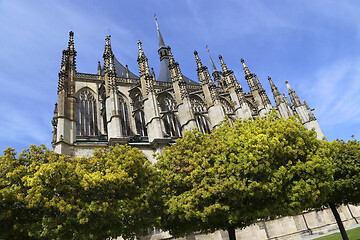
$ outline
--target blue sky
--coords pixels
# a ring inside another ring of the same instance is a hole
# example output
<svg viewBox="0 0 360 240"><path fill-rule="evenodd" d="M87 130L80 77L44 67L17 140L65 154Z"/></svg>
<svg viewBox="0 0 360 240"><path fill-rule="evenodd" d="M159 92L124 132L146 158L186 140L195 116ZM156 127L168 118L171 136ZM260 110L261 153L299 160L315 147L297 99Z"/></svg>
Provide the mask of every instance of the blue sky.
<svg viewBox="0 0 360 240"><path fill-rule="evenodd" d="M111 30L113 53L122 64L128 64L131 71L138 74L137 57L137 40L141 40L150 65L159 74L158 40L153 15L157 14L160 28L166 44L171 47L175 58L184 74L197 81L196 68L193 51L197 50L204 64L210 66L205 46L208 45L217 66L221 69L217 57L221 53L225 62L234 72L245 91L249 91L244 76L240 61L242 57L252 72L256 73L271 98L272 94L267 79L269 74L281 92L286 93L285 80L288 80L301 99L305 99L311 108L316 108L315 114L324 133L330 141L337 138L349 139L353 133L358 140L360 135L360 1L313 0L309 1L297 0L261 0L223 1L201 0L174 1L164 0L125 1L61 0L0 0L0 151L10 146L15 148L18 152L32 144L42 143L51 148L52 129L51 122L54 105L57 101L57 91L58 73L60 69L61 51L67 47L68 32L72 30L75 34L75 47L78 53L77 60L77 72L96 73L97 61L101 60L104 48L104 38Z"/></svg>

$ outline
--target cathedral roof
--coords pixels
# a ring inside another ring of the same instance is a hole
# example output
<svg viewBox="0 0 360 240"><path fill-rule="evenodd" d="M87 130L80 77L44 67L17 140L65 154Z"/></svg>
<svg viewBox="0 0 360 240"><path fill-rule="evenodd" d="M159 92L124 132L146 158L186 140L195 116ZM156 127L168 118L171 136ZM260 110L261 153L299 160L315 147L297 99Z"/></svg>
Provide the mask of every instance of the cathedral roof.
<svg viewBox="0 0 360 240"><path fill-rule="evenodd" d="M126 78L126 67L125 67L117 60L115 56L114 57L114 62L116 74L117 77L121 77ZM133 79L138 79L140 78L129 70L129 77ZM102 66L101 75L104 75L104 69Z"/></svg>
<svg viewBox="0 0 360 240"><path fill-rule="evenodd" d="M169 59L167 58L163 58L160 63L160 71L159 75L157 79L157 81L163 82L167 82L172 83L171 76L170 77L169 63ZM199 85L199 83L194 81L183 75L183 78L186 83L192 85Z"/></svg>

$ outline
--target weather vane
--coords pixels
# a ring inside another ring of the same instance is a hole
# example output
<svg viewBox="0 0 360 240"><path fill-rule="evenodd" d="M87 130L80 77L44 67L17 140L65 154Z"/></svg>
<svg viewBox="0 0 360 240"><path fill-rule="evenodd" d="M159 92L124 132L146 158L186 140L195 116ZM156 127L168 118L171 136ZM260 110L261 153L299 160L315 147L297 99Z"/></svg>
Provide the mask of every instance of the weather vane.
<svg viewBox="0 0 360 240"><path fill-rule="evenodd" d="M155 12L154 15L155 21L157 21L156 14Z"/></svg>

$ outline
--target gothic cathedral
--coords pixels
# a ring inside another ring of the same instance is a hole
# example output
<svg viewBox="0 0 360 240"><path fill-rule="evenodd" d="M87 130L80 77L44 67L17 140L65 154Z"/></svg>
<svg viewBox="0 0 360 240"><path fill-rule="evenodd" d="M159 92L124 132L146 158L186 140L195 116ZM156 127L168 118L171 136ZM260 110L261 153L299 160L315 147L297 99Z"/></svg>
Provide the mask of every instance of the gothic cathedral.
<svg viewBox="0 0 360 240"><path fill-rule="evenodd" d="M138 41L138 56L137 60L139 68L138 75L130 71L127 66L120 63L113 54L110 36L105 37L105 49L103 54L104 64L98 63L97 74L80 73L76 71L76 51L74 45L74 33L70 31L68 46L62 53L61 70L59 74L58 92L58 102L55 106L54 117L52 123L54 128L52 144L55 152L69 155L74 157L91 155L94 148L100 148L118 144L127 144L139 148L151 160L153 153L160 151L182 135L185 131L195 127L205 133L209 133L227 116L229 120L254 118L264 116L272 108L276 108L281 117L286 118L293 115L299 115L304 125L310 129L314 128L321 139L323 134L315 117L305 101L301 102L293 89L286 81L291 103L286 95L280 93L270 77L268 78L276 105L272 105L256 74L252 74L242 58L241 60L246 80L251 93L244 92L242 86L237 80L232 70L229 69L220 55L221 70L218 70L209 52L209 56L211 64L211 75L207 67L203 65L198 53L194 51L196 71L199 81L194 81L183 75L178 62L176 62L170 47L166 46L155 18L159 41L160 73L156 76L153 69L149 67L148 60L142 48L142 43Z"/></svg>

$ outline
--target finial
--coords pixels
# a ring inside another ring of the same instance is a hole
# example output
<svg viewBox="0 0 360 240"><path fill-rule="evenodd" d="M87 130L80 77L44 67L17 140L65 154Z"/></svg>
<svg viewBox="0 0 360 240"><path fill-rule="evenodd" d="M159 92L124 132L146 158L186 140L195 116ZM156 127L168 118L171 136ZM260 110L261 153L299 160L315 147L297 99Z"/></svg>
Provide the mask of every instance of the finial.
<svg viewBox="0 0 360 240"><path fill-rule="evenodd" d="M142 48L142 43L139 39L137 43L138 45L138 50L139 56L143 56L144 54L144 52Z"/></svg>
<svg viewBox="0 0 360 240"><path fill-rule="evenodd" d="M98 61L98 75L101 75L101 63L102 62Z"/></svg>
<svg viewBox="0 0 360 240"><path fill-rule="evenodd" d="M130 74L127 63L126 66L126 78L129 78L130 76Z"/></svg>
<svg viewBox="0 0 360 240"><path fill-rule="evenodd" d="M202 68L203 66L201 60L198 55L198 53L195 49L194 53L197 65L198 69Z"/></svg>
<svg viewBox="0 0 360 240"><path fill-rule="evenodd" d="M153 68L151 68L151 76L152 74L154 81L156 78L155 73Z"/></svg>
<svg viewBox="0 0 360 240"><path fill-rule="evenodd" d="M157 20L155 12L154 15L156 25L158 32L159 44L159 48L163 47L167 47L166 46L164 42L163 38L160 32L159 26Z"/></svg>
<svg viewBox="0 0 360 240"><path fill-rule="evenodd" d="M251 76L251 74L248 68L245 63L245 62L243 58L241 58L241 62L243 66L243 68L245 75Z"/></svg>
<svg viewBox="0 0 360 240"><path fill-rule="evenodd" d="M111 44L111 40L110 42L111 35L107 35L105 38L106 42L106 46L110 46Z"/></svg>
<svg viewBox="0 0 360 240"><path fill-rule="evenodd" d="M68 49L70 50L74 50L74 37L73 39L74 35L74 33L75 32L71 31L69 33L69 38Z"/></svg>

